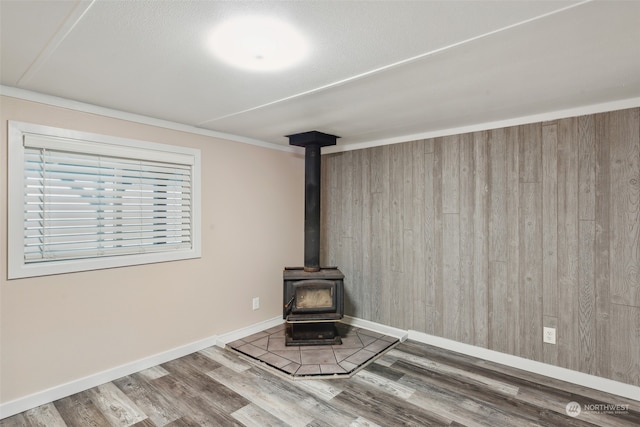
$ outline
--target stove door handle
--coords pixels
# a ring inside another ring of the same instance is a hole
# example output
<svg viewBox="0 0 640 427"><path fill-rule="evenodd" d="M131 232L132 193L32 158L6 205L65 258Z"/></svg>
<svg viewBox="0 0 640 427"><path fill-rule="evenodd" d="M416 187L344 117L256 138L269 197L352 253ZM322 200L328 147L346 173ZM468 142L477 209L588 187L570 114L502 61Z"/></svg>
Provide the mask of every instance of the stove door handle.
<svg viewBox="0 0 640 427"><path fill-rule="evenodd" d="M291 313L296 296L295 297L295 293L292 298L289 301L284 307L286 311L285 310L285 315L287 315Z"/></svg>

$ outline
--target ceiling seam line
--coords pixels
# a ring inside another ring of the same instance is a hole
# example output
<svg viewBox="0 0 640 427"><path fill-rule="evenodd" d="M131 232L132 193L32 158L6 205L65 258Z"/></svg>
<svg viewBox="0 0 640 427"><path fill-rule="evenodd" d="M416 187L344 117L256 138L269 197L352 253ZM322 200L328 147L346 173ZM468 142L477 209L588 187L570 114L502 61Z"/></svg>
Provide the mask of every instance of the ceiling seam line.
<svg viewBox="0 0 640 427"><path fill-rule="evenodd" d="M316 93L376 74L380 73L405 64L422 59L459 46L526 24L550 16L593 2L593 0L583 0L583 1L531 18L467 39L421 54L384 66L371 70L309 90L305 91L251 108L217 117L200 122L195 125L199 127L204 125L264 108L284 102Z"/></svg>
<svg viewBox="0 0 640 427"><path fill-rule="evenodd" d="M53 54L66 38L73 30L95 2L97 0L92 0L87 3L79 0L76 5L69 13L57 29L49 41L27 68L26 70L17 81L15 85L19 86L29 82L41 68L44 64Z"/></svg>

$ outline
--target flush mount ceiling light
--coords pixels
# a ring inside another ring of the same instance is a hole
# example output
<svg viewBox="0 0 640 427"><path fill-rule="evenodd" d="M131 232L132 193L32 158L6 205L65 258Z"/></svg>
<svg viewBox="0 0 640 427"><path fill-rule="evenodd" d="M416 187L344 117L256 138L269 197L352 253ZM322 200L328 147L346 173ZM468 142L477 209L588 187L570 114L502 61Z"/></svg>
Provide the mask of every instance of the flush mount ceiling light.
<svg viewBox="0 0 640 427"><path fill-rule="evenodd" d="M215 54L227 63L240 68L259 71L273 71L285 69L301 61L306 56L308 49L305 39L294 27L280 20L269 17L240 17L225 22L212 31L209 40L210 46Z"/></svg>

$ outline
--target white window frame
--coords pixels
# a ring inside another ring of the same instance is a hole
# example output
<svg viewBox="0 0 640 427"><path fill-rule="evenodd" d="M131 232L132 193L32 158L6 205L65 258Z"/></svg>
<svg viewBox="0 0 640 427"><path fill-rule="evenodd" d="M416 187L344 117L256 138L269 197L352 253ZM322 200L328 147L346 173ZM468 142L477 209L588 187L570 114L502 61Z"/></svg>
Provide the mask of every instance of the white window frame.
<svg viewBox="0 0 640 427"><path fill-rule="evenodd" d="M8 271L8 279L13 279L127 266L190 259L201 257L200 170L200 150L194 148L155 143L21 122L9 120L8 127ZM79 152L100 155L109 155L121 158L134 158L188 165L191 171L191 247L158 252L59 260L48 260L44 262L25 262L25 142L27 138L31 140L40 139L53 144L58 142L68 150L73 150L76 146Z"/></svg>

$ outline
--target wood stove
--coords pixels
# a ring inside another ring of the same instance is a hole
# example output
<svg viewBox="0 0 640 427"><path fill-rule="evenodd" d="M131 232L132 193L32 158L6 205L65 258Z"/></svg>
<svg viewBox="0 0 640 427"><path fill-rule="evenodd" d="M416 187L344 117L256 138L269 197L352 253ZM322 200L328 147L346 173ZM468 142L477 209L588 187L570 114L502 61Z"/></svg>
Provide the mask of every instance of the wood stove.
<svg viewBox="0 0 640 427"><path fill-rule="evenodd" d="M304 251L304 267L285 267L283 274L283 317L286 322L286 345L312 345L341 344L341 339L334 324L344 317L344 276L337 267L320 267L320 193L321 147L335 144L338 137L316 131L311 131L288 136L291 145L305 147L305 228Z"/></svg>

